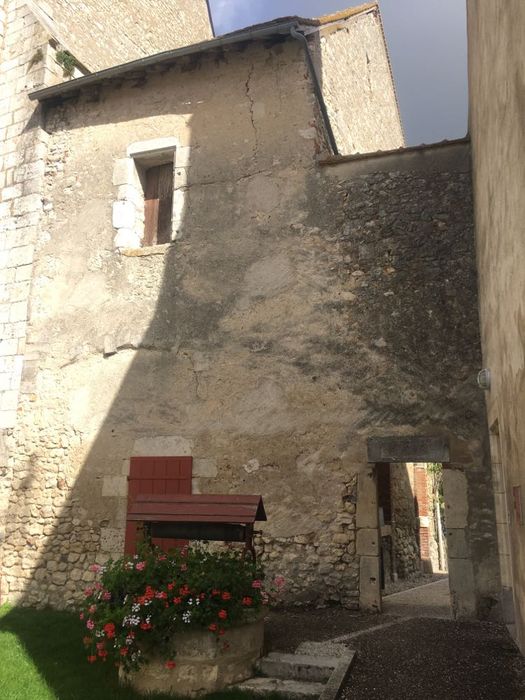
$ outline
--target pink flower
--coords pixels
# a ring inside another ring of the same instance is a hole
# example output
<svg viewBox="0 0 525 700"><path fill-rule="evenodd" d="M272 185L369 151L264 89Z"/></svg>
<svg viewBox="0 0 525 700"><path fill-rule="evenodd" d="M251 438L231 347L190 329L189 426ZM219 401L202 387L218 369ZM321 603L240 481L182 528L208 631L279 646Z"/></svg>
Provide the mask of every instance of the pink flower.
<svg viewBox="0 0 525 700"><path fill-rule="evenodd" d="M254 580L252 583L252 588L257 589L261 589L262 587L262 582L259 580Z"/></svg>
<svg viewBox="0 0 525 700"><path fill-rule="evenodd" d="M86 623L86 627L90 630L93 630L95 626L95 624L93 620L89 619L88 620Z"/></svg>
<svg viewBox="0 0 525 700"><path fill-rule="evenodd" d="M84 595L87 597L91 596L93 592L93 588L89 587L87 587L84 591Z"/></svg>
<svg viewBox="0 0 525 700"><path fill-rule="evenodd" d="M105 601L107 601L111 600L111 593L108 591L104 591L102 595L102 599Z"/></svg>
<svg viewBox="0 0 525 700"><path fill-rule="evenodd" d="M93 605L90 606L88 610L89 613L92 614L96 611L97 607L94 603Z"/></svg>
<svg viewBox="0 0 525 700"><path fill-rule="evenodd" d="M96 564L92 564L89 568L90 571L98 574L99 573L101 572L102 568L101 566L95 563Z"/></svg>
<svg viewBox="0 0 525 700"><path fill-rule="evenodd" d="M274 578L274 582L275 586L279 589L282 588L285 584L285 578L282 576L277 576Z"/></svg>
<svg viewBox="0 0 525 700"><path fill-rule="evenodd" d="M143 561L139 562L135 565L136 570L141 571L146 567L146 563Z"/></svg>

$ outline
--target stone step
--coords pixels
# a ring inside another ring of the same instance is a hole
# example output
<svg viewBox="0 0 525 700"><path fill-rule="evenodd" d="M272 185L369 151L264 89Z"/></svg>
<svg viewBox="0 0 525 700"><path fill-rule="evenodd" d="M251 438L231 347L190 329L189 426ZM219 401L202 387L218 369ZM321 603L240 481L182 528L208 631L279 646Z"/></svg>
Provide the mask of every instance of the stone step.
<svg viewBox="0 0 525 700"><path fill-rule="evenodd" d="M272 652L258 661L257 666L258 671L265 676L269 676L278 678L302 681L323 682L327 682L335 668L342 660L336 657L320 656L316 656L301 654L289 654Z"/></svg>
<svg viewBox="0 0 525 700"><path fill-rule="evenodd" d="M324 684L320 683L264 677L256 677L248 680L234 687L239 690L248 692L266 699L273 693L277 693L283 697L292 700L309 700L313 699L318 700L325 687Z"/></svg>

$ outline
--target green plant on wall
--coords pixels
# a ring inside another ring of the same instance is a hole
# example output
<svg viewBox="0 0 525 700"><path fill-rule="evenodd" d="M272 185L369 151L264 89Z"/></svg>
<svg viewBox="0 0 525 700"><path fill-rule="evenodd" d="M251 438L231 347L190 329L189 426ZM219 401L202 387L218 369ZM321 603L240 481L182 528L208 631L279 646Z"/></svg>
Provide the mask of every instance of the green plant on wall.
<svg viewBox="0 0 525 700"><path fill-rule="evenodd" d="M427 468L429 474L431 478L431 485L433 501L437 500L442 508L444 507L443 492L443 467L441 463L428 463Z"/></svg>
<svg viewBox="0 0 525 700"><path fill-rule="evenodd" d="M71 77L73 76L75 68L77 67L77 62L75 58L69 51L65 50L58 50L56 53L56 59L57 63L61 66L63 70L64 76Z"/></svg>

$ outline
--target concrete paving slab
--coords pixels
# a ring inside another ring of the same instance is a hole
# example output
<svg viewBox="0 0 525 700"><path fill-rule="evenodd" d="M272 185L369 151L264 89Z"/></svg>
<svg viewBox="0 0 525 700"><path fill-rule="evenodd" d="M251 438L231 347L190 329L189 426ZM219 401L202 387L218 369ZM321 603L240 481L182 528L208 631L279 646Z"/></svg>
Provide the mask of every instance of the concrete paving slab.
<svg viewBox="0 0 525 700"><path fill-rule="evenodd" d="M387 614L402 617L426 617L442 619L452 619L448 577L444 579L383 597L383 612Z"/></svg>
<svg viewBox="0 0 525 700"><path fill-rule="evenodd" d="M306 700L313 699L318 700L325 687L324 684L281 679L275 678L266 678L253 678L236 686L239 690L246 691L262 697L267 697L273 693L278 693L292 700Z"/></svg>

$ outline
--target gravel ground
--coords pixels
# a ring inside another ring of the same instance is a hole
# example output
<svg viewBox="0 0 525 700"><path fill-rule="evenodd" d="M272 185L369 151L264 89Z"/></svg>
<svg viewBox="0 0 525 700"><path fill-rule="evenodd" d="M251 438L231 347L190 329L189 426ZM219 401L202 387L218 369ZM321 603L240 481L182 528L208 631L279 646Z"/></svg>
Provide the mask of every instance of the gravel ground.
<svg viewBox="0 0 525 700"><path fill-rule="evenodd" d="M342 696L343 700L372 700L383 698L390 700L514 700L525 697L525 662L511 640L505 628L493 623L463 622L429 619L408 619L390 627L353 639L351 646L359 652L349 682Z"/></svg>
<svg viewBox="0 0 525 700"><path fill-rule="evenodd" d="M359 652L349 680L341 700L525 700L525 660L519 653L504 627L493 623L469 622L435 619L404 619L383 615L365 615L334 608L319 610L289 610L272 612L267 618L267 639L269 650L293 652L302 641L323 641L394 621L393 625L357 636L346 644Z"/></svg>

